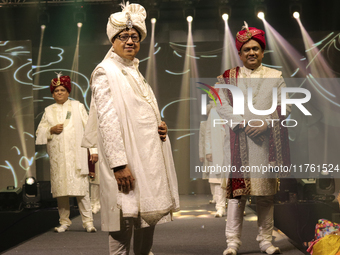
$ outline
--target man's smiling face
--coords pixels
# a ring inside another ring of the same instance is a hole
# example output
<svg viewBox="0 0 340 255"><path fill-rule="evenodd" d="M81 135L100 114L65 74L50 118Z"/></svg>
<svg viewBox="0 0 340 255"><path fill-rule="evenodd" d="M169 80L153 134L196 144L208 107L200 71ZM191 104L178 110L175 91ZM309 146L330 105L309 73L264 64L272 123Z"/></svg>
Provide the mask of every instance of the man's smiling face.
<svg viewBox="0 0 340 255"><path fill-rule="evenodd" d="M114 50L115 53L121 57L127 59L133 60L136 55L139 51L140 47L140 37L138 31L137 33L136 29L132 28L131 30L124 30L115 37L113 42L112 43ZM126 42L125 42L118 38L121 36L130 36ZM138 37L139 41L137 42L133 42L132 38L134 37L134 38Z"/></svg>
<svg viewBox="0 0 340 255"><path fill-rule="evenodd" d="M260 66L262 62L262 60L264 56L264 50L263 50L258 42L254 40L250 40L242 46L242 47L238 54L245 67L246 67L253 70Z"/></svg>

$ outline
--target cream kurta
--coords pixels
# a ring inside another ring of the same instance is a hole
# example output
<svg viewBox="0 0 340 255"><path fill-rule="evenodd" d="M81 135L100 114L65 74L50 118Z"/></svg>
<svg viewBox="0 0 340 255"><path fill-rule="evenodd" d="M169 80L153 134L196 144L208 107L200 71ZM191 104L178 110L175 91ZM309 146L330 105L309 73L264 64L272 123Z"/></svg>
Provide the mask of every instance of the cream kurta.
<svg viewBox="0 0 340 255"><path fill-rule="evenodd" d="M113 200L117 200L118 207L121 208L124 217L141 217L143 226L156 224L156 223L170 220L169 213L178 210L179 204L176 176L168 137L164 144L160 139L158 132L158 126L161 122L156 100L150 87L138 70L138 60L131 61L119 57L116 53L111 53L110 57L106 59L93 71L91 84L92 96L97 115L99 134L98 140L100 152L105 158L100 160L101 182L101 195L102 213L107 212L102 220L102 231L118 231L119 227L113 217L117 217L115 204ZM124 165L128 165L135 179L135 189L128 194L118 192L112 168Z"/></svg>
<svg viewBox="0 0 340 255"><path fill-rule="evenodd" d="M83 130L88 118L84 105L76 101L67 100L64 104L58 104L56 103L45 108L44 114L39 124L36 134L37 137L36 142L37 145L47 144L47 151L49 155L50 161L51 190L52 190L53 197L70 196L85 196L88 189L88 167L87 150L80 147L81 138L83 134ZM50 128L58 124L64 123L64 130L59 134L50 135ZM96 153L96 149L92 149L91 153Z"/></svg>
<svg viewBox="0 0 340 255"><path fill-rule="evenodd" d="M225 136L228 135L229 137L229 133L227 135L226 133L223 125L214 125L214 119L221 119L216 110L216 105L215 107L214 102L210 102L210 104L213 104L211 109L209 115L206 125L205 142L205 151L206 155L211 153L212 157L212 162L208 162L208 166L214 166L216 170L223 167L224 156L228 153L223 151L223 147ZM216 183L221 184L222 180L222 171L218 172L216 171L214 172L210 171L209 178L209 183Z"/></svg>
<svg viewBox="0 0 340 255"><path fill-rule="evenodd" d="M206 158L205 147L205 141L206 125L207 121L201 121L200 125L199 136L199 155L200 161L203 157L203 162L201 162L204 170L205 169L207 169L206 167L208 166L208 162ZM209 172L206 171L208 170L205 170L202 174L202 179L208 179L209 177Z"/></svg>
<svg viewBox="0 0 340 255"><path fill-rule="evenodd" d="M231 118L234 123L238 123L244 120L248 121L254 119L260 119L266 122L266 119L270 119L270 116L252 114L248 107L248 94L247 90L250 86L252 90L253 105L256 110L267 110L271 108L272 104L272 91L275 86L277 89L278 106L281 104L281 89L286 86L281 72L274 69L268 68L261 65L256 69L254 71L246 68L241 66L237 80L237 86L242 90L244 97L244 115L233 115L233 108L231 107L226 99L222 89L219 92L222 102L222 107L219 103L217 106L217 112L222 118L227 120L229 126ZM269 162L269 132L265 133L265 141L260 145L256 144L253 140L247 137L247 143L249 166L259 166L264 165L268 166ZM266 175L261 173L251 173L251 195L261 196L268 195L273 195L277 192L276 179L266 178ZM291 106L287 104L287 112L286 116L288 116L291 110ZM230 147L230 141L226 141L226 147ZM235 124L230 128L235 128Z"/></svg>

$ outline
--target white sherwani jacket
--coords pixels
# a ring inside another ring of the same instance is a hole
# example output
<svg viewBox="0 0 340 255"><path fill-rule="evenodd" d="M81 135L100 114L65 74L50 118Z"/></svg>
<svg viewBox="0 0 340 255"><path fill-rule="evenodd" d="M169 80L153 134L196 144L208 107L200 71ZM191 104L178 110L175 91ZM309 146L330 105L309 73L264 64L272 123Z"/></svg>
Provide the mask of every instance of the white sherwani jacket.
<svg viewBox="0 0 340 255"><path fill-rule="evenodd" d="M204 170L202 173L202 179L207 179L209 178L209 174L206 169L207 169L208 162L206 158L205 147L205 140L206 126L206 122L208 121L201 121L200 125L199 134L199 157L200 159L203 158L203 162L201 162Z"/></svg>
<svg viewBox="0 0 340 255"><path fill-rule="evenodd" d="M229 132L226 132L224 126L219 124L214 126L214 119L221 119L216 110L216 106L215 106L213 101L209 103L213 106L210 111L206 125L205 142L205 151L206 155L208 154L212 154L212 162L208 162L208 166L214 166L215 170L223 167L227 163L223 163L228 154L230 157L230 151L224 151L224 143L229 140ZM223 171L217 172L210 171L209 178L209 183L216 183L221 184L223 176L224 176Z"/></svg>
<svg viewBox="0 0 340 255"><path fill-rule="evenodd" d="M142 227L164 222L171 220L170 214L179 209L179 203L177 181L169 139L163 143L160 139L157 128L161 121L157 103L152 90L138 70L138 60L131 61L120 57L112 52L94 71L91 78L92 100L96 110L98 125L98 140L100 152L99 166L101 175L101 181L102 231L119 231L119 212L118 208L122 210L123 217L132 217L139 218ZM135 188L127 194L118 191L114 174L112 169L127 164L135 179Z"/></svg>
<svg viewBox="0 0 340 255"><path fill-rule="evenodd" d="M240 68L239 75L237 80L238 86L242 91L244 96L244 115L233 115L233 109L228 102L221 88L219 91L219 96L221 97L222 105L217 104L217 111L221 118L228 120L228 126L232 118L233 123L239 123L244 120L248 121L254 119L260 119L264 121L271 118L269 115L256 115L248 110L248 95L247 90L250 86L252 89L253 105L256 110L267 110L271 108L272 104L272 93L274 87L277 88L277 93L278 105L281 105L281 89L286 86L286 85L282 76L282 72L277 70L260 65L257 69L253 70L243 67ZM265 135L265 141L260 145L256 144L252 139L247 139L247 143L249 166L259 166L264 165L268 166L269 162L269 135ZM257 196L274 195L277 191L277 180L273 178L266 178L266 174L258 173L251 173L251 195ZM291 113L291 106L287 104L287 110L286 117ZM226 140L225 148L226 147L230 148L230 140ZM234 129L236 125L235 124L230 128Z"/></svg>
<svg viewBox="0 0 340 255"><path fill-rule="evenodd" d="M46 144L50 160L50 165L51 187L53 197L68 196L85 196L88 189L88 160L87 149L81 148L81 141L88 116L86 111L84 105L77 101L68 100L63 104L53 104L45 108L44 114L38 126L36 133L36 144L41 145ZM59 134L50 135L50 128L58 124L64 124L63 131ZM92 149L90 154L97 153L96 149Z"/></svg>

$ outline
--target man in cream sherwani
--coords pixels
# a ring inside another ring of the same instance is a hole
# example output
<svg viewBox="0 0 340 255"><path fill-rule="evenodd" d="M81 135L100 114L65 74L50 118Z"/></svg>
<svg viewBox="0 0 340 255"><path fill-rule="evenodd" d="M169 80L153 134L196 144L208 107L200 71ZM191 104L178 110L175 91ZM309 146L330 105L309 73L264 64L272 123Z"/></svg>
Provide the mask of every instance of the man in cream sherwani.
<svg viewBox="0 0 340 255"><path fill-rule="evenodd" d="M126 3L122 11L111 15L107 24L107 34L112 46L105 58L95 69L91 78L92 99L97 117L98 129L99 166L101 177L101 207L102 231L109 231L110 254L129 254L131 236L134 228L134 251L136 255L143 254L151 254L154 229L156 224L171 221L172 212L177 211L179 207L177 181L170 144L166 134L167 130L165 123L161 121L157 102L152 90L138 69L139 61L135 57L140 48L140 42L146 38L146 29L145 25L146 11L141 5Z"/></svg>
<svg viewBox="0 0 340 255"><path fill-rule="evenodd" d="M68 99L69 94L71 90L71 81L69 76L62 76L58 73L58 78L52 79L50 87L51 93L56 103L47 107L36 131L36 145L47 145L47 150L50 160L51 189L53 197L57 198L60 221L60 226L55 228L55 232L65 232L71 224L70 216L69 196L76 196L78 204L84 227L87 232L97 232L94 227L89 195L88 166L88 160L87 149L81 148L81 141L88 116L84 106L78 101L72 101ZM96 162L98 157L96 147L90 150L92 163Z"/></svg>
<svg viewBox="0 0 340 255"><path fill-rule="evenodd" d="M229 132L227 135L223 125L214 125L214 119L221 119L216 110L215 102L211 100L207 108L208 112L208 118L205 127L205 152L208 165L214 167L210 170L209 177L209 182L212 194L214 199L216 203L216 210L215 217L223 217L226 213L226 190L221 186L223 179L222 171L212 171L212 169L217 169L225 164L224 159L224 155L228 154L224 149L224 143L227 138L225 136L229 136Z"/></svg>
<svg viewBox="0 0 340 255"><path fill-rule="evenodd" d="M223 75L218 77L219 83L235 85L244 93L244 115L233 115L233 108L236 104L238 97L233 97L229 90L222 88L219 93L223 105L217 103L217 112L222 119L228 120L230 138L225 146L230 148L230 163L238 172L230 172L226 184L228 203L226 234L228 246L223 255L236 255L241 243L240 239L242 230L243 216L247 196L251 195L256 197L258 220L258 234L256 239L262 252L269 254L280 253L280 249L272 244L274 197L277 191L277 179L268 172L242 172L242 168L248 167L275 166L290 166L289 143L287 128L281 125L290 112L291 105L287 105L287 111L281 115L281 89L286 86L281 72L261 65L266 45L264 31L249 26L245 23L244 29L238 32L236 38L236 45L239 56L244 65L243 67L236 67L225 71ZM256 110L267 110L272 108L273 89L277 89L277 95L278 101L276 106L269 115L257 115L251 112L248 107L248 88L252 88L252 104ZM271 119L277 120L273 125ZM234 123L231 127L230 120Z"/></svg>

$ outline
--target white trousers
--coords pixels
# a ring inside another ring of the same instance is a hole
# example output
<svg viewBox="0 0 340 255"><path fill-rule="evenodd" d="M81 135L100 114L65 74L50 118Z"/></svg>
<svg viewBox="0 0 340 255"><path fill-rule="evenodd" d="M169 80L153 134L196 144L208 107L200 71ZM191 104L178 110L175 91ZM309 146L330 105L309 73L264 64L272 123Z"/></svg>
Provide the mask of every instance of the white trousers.
<svg viewBox="0 0 340 255"><path fill-rule="evenodd" d="M219 210L224 210L225 212L226 200L226 190L221 187L221 184L217 183L210 183L211 193L212 191L213 196L213 200L215 200L216 204L215 208L216 208L217 212Z"/></svg>
<svg viewBox="0 0 340 255"><path fill-rule="evenodd" d="M90 183L91 200L91 203L92 207L96 205L100 206L100 189L99 184L96 184Z"/></svg>
<svg viewBox="0 0 340 255"><path fill-rule="evenodd" d="M210 188L212 196L212 200L215 201L216 201L215 196L215 190L214 183L208 183L210 184Z"/></svg>
<svg viewBox="0 0 340 255"><path fill-rule="evenodd" d="M265 250L270 246L272 241L272 234L274 223L273 219L274 205L274 196L257 196L256 199L258 219L258 234L256 239L259 243L260 249ZM226 229L226 236L227 240L228 248L234 248L236 251L242 243L240 239L242 230L243 219L244 211L246 203L246 196L241 196L241 199L229 199L228 203L228 207Z"/></svg>
<svg viewBox="0 0 340 255"><path fill-rule="evenodd" d="M78 204L79 210L82 218L83 226L85 229L87 223L92 222L93 222L93 219L91 205L88 190L85 196L78 196L76 197ZM59 220L60 224L70 226L72 222L69 218L70 214L69 196L65 196L61 197L57 197L58 208L59 214L60 219Z"/></svg>
<svg viewBox="0 0 340 255"><path fill-rule="evenodd" d="M121 217L120 231L114 232L109 232L109 243L110 255L128 255L129 253L132 234L134 231L133 249L135 255L147 255L150 253L153 243L153 238L155 226L144 228L137 228L139 229L134 228L134 218L125 218Z"/></svg>

